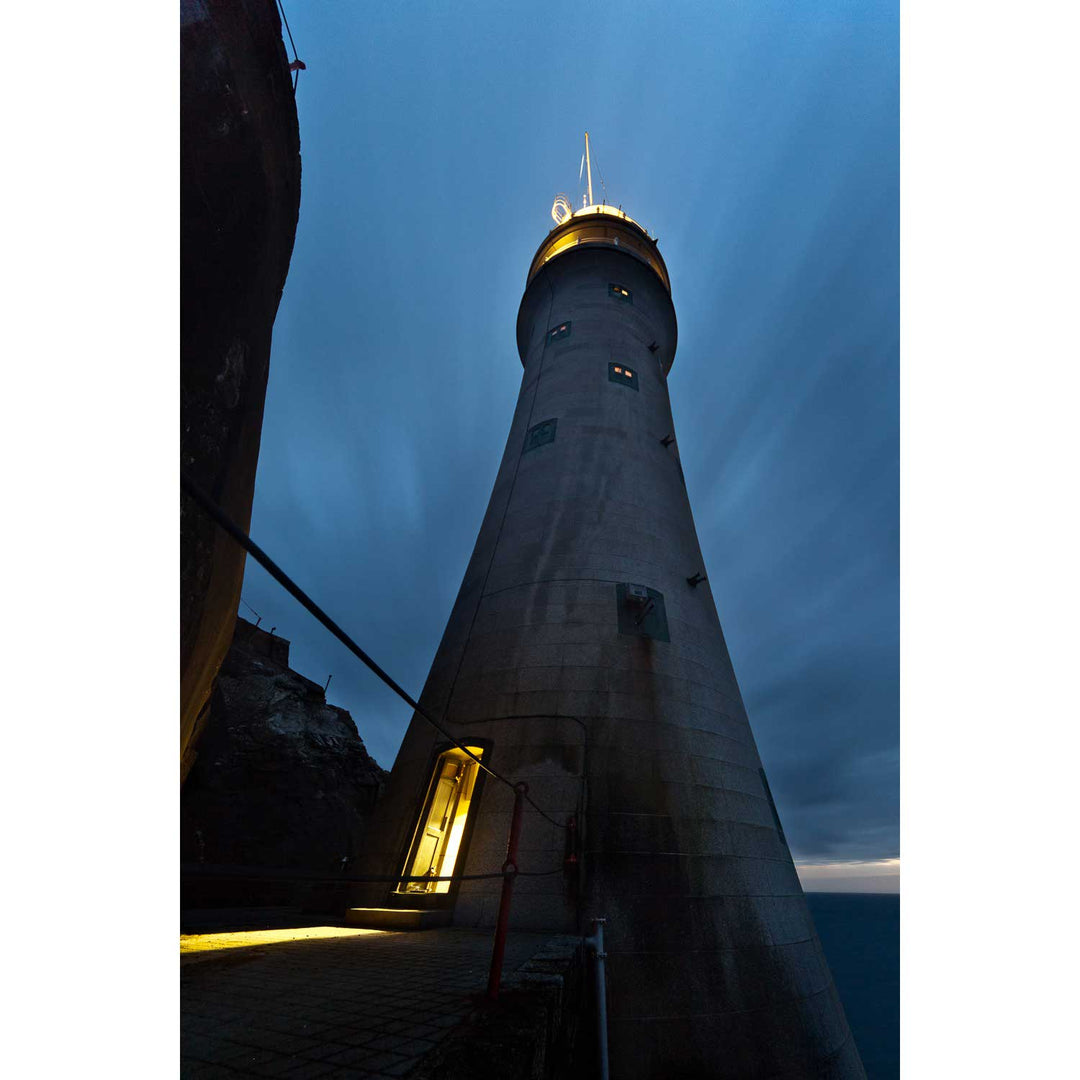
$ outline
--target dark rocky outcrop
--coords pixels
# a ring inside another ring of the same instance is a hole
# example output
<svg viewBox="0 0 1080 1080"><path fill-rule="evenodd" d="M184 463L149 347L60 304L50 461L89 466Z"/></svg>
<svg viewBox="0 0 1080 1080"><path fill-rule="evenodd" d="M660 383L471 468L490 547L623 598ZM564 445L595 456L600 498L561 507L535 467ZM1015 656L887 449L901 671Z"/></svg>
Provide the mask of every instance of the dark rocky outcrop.
<svg viewBox="0 0 1080 1080"><path fill-rule="evenodd" d="M290 261L299 212L301 166L297 112L275 0L181 0L181 468L245 530L249 525L267 382L272 329ZM181 496L181 781L191 766L214 676L228 648L243 577L244 553L189 498Z"/></svg>
<svg viewBox="0 0 1080 1080"><path fill-rule="evenodd" d="M289 643L237 617L234 641L221 667L210 704L210 716L197 759L181 793L181 860L185 864L183 906L219 906L300 902L311 895L312 884L298 888L288 875L336 878L348 873L363 837L369 814L387 774L367 752L348 711L326 703L323 688L289 668Z"/></svg>

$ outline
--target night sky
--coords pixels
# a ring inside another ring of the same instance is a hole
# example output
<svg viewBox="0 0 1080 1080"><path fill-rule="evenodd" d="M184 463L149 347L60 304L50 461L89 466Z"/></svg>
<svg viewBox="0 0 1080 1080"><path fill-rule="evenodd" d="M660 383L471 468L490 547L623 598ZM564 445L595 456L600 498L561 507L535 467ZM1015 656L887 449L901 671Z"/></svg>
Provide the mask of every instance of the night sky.
<svg viewBox="0 0 1080 1080"><path fill-rule="evenodd" d="M295 250L275 328L251 535L412 694L419 695L471 552L502 454L522 374L513 329L530 259L548 230L555 193L579 198L578 167L586 128L594 149L594 186L655 234L670 271L680 342L669 384L688 489L710 581L752 725L789 842L806 880L895 887L898 855L899 681L899 85L897 4L876 2L549 3L530 10L502 3L352 5L289 1L285 8L304 71L297 92L304 180ZM292 644L292 667L321 684L332 674L327 700L349 709L370 752L390 768L410 712L249 559L243 599Z"/></svg>

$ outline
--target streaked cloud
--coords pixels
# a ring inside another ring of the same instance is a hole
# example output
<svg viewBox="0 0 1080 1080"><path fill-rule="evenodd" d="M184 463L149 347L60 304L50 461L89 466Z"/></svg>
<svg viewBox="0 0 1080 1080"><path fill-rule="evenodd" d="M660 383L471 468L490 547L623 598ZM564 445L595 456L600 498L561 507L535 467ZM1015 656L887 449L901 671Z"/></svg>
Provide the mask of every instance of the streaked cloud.
<svg viewBox="0 0 1080 1080"><path fill-rule="evenodd" d="M657 232L672 278L681 343L669 384L687 481L711 585L774 796L796 859L869 866L899 855L898 826L898 33L896 5L869 0L802 3L636 5L605 21L603 50L584 37L551 33L606 10L559 1L534 14L492 5L341 8L308 5L289 14L307 69L299 90L304 188L295 251L275 331L252 533L406 688L420 693L490 495L521 379L513 330L527 266L549 225L554 193L575 188L582 130L589 128L609 195ZM248 566L244 598L293 643L293 666L320 684L332 673L330 700L349 709L373 755L391 765L409 712L255 566ZM834 881L870 877L837 869Z"/></svg>

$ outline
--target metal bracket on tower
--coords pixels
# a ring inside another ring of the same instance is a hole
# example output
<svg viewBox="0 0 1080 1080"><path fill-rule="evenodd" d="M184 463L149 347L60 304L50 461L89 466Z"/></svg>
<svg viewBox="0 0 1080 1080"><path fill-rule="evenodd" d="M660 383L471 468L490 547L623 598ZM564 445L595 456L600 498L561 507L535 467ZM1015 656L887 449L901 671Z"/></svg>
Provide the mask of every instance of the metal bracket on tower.
<svg viewBox="0 0 1080 1080"><path fill-rule="evenodd" d="M673 434L669 434L660 440L662 446L667 447L674 442L674 438Z"/></svg>
<svg viewBox="0 0 1080 1080"><path fill-rule="evenodd" d="M689 586L695 587L699 584L707 581L707 577L699 572L696 572L693 576L686 579Z"/></svg>

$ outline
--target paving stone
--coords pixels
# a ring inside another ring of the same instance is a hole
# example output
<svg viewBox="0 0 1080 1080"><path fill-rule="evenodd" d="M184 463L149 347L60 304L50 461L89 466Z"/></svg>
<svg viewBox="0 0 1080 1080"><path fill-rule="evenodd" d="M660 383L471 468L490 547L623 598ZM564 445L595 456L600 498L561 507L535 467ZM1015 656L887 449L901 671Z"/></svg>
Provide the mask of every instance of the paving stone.
<svg viewBox="0 0 1080 1080"><path fill-rule="evenodd" d="M213 1041L211 1052L207 1055L203 1055L205 1060L234 1067L239 1067L238 1063L249 1061L257 1057L261 1058L266 1055L268 1048L223 1038L218 1038ZM182 1055L185 1052L182 1047Z"/></svg>
<svg viewBox="0 0 1080 1080"><path fill-rule="evenodd" d="M307 1061L320 1062L325 1060L346 1047L346 1043L320 1040L306 1050L300 1051L298 1056Z"/></svg>
<svg viewBox="0 0 1080 1080"><path fill-rule="evenodd" d="M291 1056L279 1056L270 1061L260 1064L255 1071L259 1076L270 1077L277 1077L288 1075L298 1064L304 1064L304 1059Z"/></svg>
<svg viewBox="0 0 1080 1080"><path fill-rule="evenodd" d="M420 1058L436 1046L436 1041L414 1037L396 1048L396 1052L408 1055L411 1058Z"/></svg>
<svg viewBox="0 0 1080 1080"><path fill-rule="evenodd" d="M417 1063L415 1059L409 1059L396 1066L392 1066L384 1068L380 1071L380 1076L391 1077L396 1077L405 1076L415 1068Z"/></svg>
<svg viewBox="0 0 1080 1080"><path fill-rule="evenodd" d="M251 1030L246 1041L253 1046L282 1053L294 1053L306 1046L311 1041L302 1036L294 1034L260 1028Z"/></svg>
<svg viewBox="0 0 1080 1080"><path fill-rule="evenodd" d="M427 1039L436 1041L442 1037L445 1033L445 1029L441 1029L433 1024L415 1024L410 1030L410 1034L416 1038Z"/></svg>
<svg viewBox="0 0 1080 1080"><path fill-rule="evenodd" d="M460 1022L460 1018L456 1015L448 1014L443 1015L432 1018L430 1022L431 1025L441 1029L446 1029L455 1026Z"/></svg>
<svg viewBox="0 0 1080 1080"><path fill-rule="evenodd" d="M474 996L486 983L491 933L446 927L440 930L275 944L243 964L186 963L182 970L181 1076L276 1076L305 1078L337 1075L398 1077L407 1074L437 1042L474 1010ZM508 976L542 948L550 934L510 934L505 969Z"/></svg>
<svg viewBox="0 0 1080 1080"><path fill-rule="evenodd" d="M398 1054L388 1052L372 1056L363 1062L363 1066L367 1071L378 1073L393 1067L410 1062L410 1059Z"/></svg>
<svg viewBox="0 0 1080 1080"><path fill-rule="evenodd" d="M203 1036L190 1036L180 1032L180 1055L185 1058L190 1057L198 1061L210 1063L226 1063L237 1057L255 1052L253 1048L231 1042L227 1039L219 1039L211 1035Z"/></svg>
<svg viewBox="0 0 1080 1080"><path fill-rule="evenodd" d="M283 1075L289 1080L313 1080L317 1078L326 1076L334 1071L334 1067L320 1062L303 1061L298 1065L293 1065L290 1070Z"/></svg>
<svg viewBox="0 0 1080 1080"><path fill-rule="evenodd" d="M399 1048L407 1044L409 1040L405 1037L400 1035L395 1035L381 1034L367 1044L368 1049L374 1051L398 1051Z"/></svg>
<svg viewBox="0 0 1080 1080"><path fill-rule="evenodd" d="M274 1061L280 1056L271 1050L250 1050L244 1054L238 1055L228 1063L231 1068L252 1070L266 1063Z"/></svg>
<svg viewBox="0 0 1080 1080"><path fill-rule="evenodd" d="M381 1030L387 1034L392 1035L409 1030L415 1026L410 1020L395 1020L394 1021L384 1022L381 1026Z"/></svg>
<svg viewBox="0 0 1080 1080"><path fill-rule="evenodd" d="M223 1065L196 1061L186 1061L181 1064L180 1074L181 1080L187 1080L191 1078L199 1080L227 1080L243 1075Z"/></svg>

